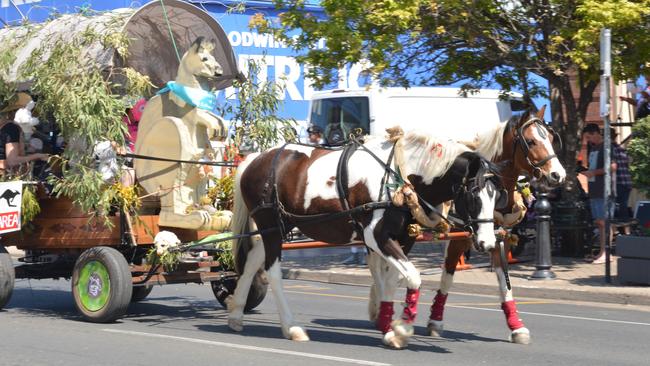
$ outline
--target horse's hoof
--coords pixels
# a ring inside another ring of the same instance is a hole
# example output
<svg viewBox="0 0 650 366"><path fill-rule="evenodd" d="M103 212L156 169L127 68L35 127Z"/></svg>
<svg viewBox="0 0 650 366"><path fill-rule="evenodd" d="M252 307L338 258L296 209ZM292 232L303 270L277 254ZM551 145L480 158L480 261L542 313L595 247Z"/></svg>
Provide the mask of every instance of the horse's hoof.
<svg viewBox="0 0 650 366"><path fill-rule="evenodd" d="M530 332L527 328L523 327L512 331L509 338L510 342L517 344L522 344L526 345L530 343Z"/></svg>
<svg viewBox="0 0 650 366"><path fill-rule="evenodd" d="M444 332L444 324L442 321L430 320L429 319L427 326L427 332L428 336L433 337L442 337L442 336Z"/></svg>
<svg viewBox="0 0 650 366"><path fill-rule="evenodd" d="M228 327L232 330L236 332L241 332L243 329L243 320L239 319L229 318L228 321Z"/></svg>
<svg viewBox="0 0 650 366"><path fill-rule="evenodd" d="M392 349L396 349L398 350L406 348L408 345L408 338L396 336L394 331L390 331L383 335L382 341L384 345Z"/></svg>
<svg viewBox="0 0 650 366"><path fill-rule="evenodd" d="M305 330L298 326L294 326L289 328L289 336L288 338L293 341L308 341L310 340Z"/></svg>
<svg viewBox="0 0 650 366"><path fill-rule="evenodd" d="M397 337L409 338L409 337L413 336L414 332L414 328L413 328L412 324L407 323L400 319L392 321L391 324L391 328L394 332Z"/></svg>

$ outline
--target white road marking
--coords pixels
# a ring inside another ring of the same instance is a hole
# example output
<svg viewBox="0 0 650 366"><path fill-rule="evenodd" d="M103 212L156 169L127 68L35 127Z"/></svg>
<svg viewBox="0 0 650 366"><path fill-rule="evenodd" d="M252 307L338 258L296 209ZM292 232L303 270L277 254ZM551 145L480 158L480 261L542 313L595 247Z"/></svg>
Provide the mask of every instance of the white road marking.
<svg viewBox="0 0 650 366"><path fill-rule="evenodd" d="M584 320L602 322L633 325L650 326L650 323L636 322L627 321L596 318L564 315L552 314L530 312L526 312L518 311L519 314L524 314L529 315L549 317L580 320ZM477 307L456 305L448 304L447 307L462 308L462 309L477 310L496 312L503 312L499 309L489 309Z"/></svg>
<svg viewBox="0 0 650 366"><path fill-rule="evenodd" d="M134 331L123 330L104 328L106 329L101 329L106 332L124 334L136 336L167 339L214 346L263 352L310 358L317 359L362 365L379 366L389 366L390 364L357 359L339 357L316 354L278 349L245 345L192 338L167 335Z"/></svg>

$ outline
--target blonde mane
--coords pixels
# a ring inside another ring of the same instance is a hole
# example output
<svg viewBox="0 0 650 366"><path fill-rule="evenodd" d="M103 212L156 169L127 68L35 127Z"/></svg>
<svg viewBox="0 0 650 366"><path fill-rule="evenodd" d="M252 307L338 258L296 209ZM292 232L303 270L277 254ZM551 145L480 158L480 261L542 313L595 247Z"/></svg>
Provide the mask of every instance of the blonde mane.
<svg viewBox="0 0 650 366"><path fill-rule="evenodd" d="M436 178L445 174L449 169L458 155L471 150L464 145L448 139L440 139L420 132L410 131L402 136L397 142L395 150L395 159L403 177L413 174L421 176L425 184L429 184Z"/></svg>
<svg viewBox="0 0 650 366"><path fill-rule="evenodd" d="M508 125L508 123L498 123L495 127L477 136L474 141L476 146L471 146L473 150L484 156L487 160L494 161L494 159L502 154L503 150L503 140L504 132Z"/></svg>

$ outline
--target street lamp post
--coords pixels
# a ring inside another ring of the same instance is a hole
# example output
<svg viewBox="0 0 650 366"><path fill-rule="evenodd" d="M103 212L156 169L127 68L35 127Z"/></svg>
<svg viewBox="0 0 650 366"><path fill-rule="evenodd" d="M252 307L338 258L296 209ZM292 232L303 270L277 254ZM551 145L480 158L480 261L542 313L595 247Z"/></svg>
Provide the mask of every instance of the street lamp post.
<svg viewBox="0 0 650 366"><path fill-rule="evenodd" d="M530 277L532 279L555 279L556 275L551 270L552 265L551 262L550 224L551 205L548 199L548 193L542 190L538 195L537 201L534 207L536 215L536 227L537 231L536 244L536 269Z"/></svg>

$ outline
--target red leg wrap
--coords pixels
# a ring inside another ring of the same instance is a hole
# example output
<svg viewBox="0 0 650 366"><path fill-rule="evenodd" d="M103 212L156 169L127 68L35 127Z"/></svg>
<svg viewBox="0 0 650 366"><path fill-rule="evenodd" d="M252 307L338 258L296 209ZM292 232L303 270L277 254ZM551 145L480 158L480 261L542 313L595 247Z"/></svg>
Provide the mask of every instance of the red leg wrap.
<svg viewBox="0 0 650 366"><path fill-rule="evenodd" d="M443 317L444 309L448 295L444 295L438 290L433 303L430 310L430 320L442 321Z"/></svg>
<svg viewBox="0 0 650 366"><path fill-rule="evenodd" d="M376 323L376 328L384 334L388 332L391 328L390 324L391 324L394 312L393 307L393 302L391 301L387 302L383 300L380 304L380 308L378 316Z"/></svg>
<svg viewBox="0 0 650 366"><path fill-rule="evenodd" d="M519 318L516 307L516 304L514 300L510 300L512 301L507 301L502 303L502 309L506 317L507 323L509 328L513 331L524 327L523 321Z"/></svg>
<svg viewBox="0 0 650 366"><path fill-rule="evenodd" d="M407 289L405 303L402 318L406 323L413 323L417 314L417 306L420 293L420 289Z"/></svg>

